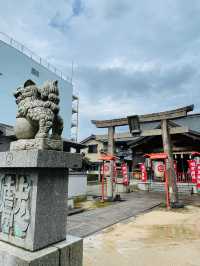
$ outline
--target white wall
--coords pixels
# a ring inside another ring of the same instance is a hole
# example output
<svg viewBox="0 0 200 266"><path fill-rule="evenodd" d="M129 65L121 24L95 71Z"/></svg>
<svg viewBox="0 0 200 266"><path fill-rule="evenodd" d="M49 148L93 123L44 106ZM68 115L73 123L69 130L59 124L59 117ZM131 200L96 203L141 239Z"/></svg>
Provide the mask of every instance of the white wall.
<svg viewBox="0 0 200 266"><path fill-rule="evenodd" d="M60 113L64 121L64 127L63 136L69 138L71 129L72 103L72 92L73 88L71 83L62 79L54 73L49 70L22 53L16 49L8 45L0 40L0 72L2 75L0 73L0 122L3 123L13 125L15 124L16 106L14 98L12 94L16 89L18 87L24 83L27 79L31 79L39 85L42 85L44 81L49 80L59 80L60 96ZM39 71L39 78L32 74L31 73L32 67Z"/></svg>
<svg viewBox="0 0 200 266"><path fill-rule="evenodd" d="M87 191L87 175L84 173L69 173L68 193L68 195L69 198L73 197L82 196L86 195Z"/></svg>

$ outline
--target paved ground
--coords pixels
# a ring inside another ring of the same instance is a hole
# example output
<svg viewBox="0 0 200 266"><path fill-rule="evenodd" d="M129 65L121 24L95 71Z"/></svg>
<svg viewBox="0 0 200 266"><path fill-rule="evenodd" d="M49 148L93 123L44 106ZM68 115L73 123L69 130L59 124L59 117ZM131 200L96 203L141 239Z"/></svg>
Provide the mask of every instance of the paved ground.
<svg viewBox="0 0 200 266"><path fill-rule="evenodd" d="M77 236L82 237L86 237L107 227L128 218L133 217L154 207L158 205L164 199L162 194L156 193L152 193L139 191L137 192L133 192L122 196L125 201L116 203L107 207L103 208L99 208L94 210L88 211L74 215L68 217L67 229L68 233Z"/></svg>
<svg viewBox="0 0 200 266"><path fill-rule="evenodd" d="M200 266L200 260L199 252L200 248L200 229L199 225L200 215L200 196L193 196L190 200L192 199L191 204L182 209L175 209L167 210L164 208L155 208L150 211L137 216L136 218L130 218L125 220L88 237L84 238L84 266L123 266L178 266Z"/></svg>

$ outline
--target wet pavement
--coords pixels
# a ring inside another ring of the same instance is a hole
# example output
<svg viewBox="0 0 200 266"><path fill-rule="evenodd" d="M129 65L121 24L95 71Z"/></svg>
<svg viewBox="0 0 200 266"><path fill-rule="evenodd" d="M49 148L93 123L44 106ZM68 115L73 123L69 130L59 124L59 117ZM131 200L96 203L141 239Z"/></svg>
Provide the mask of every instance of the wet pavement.
<svg viewBox="0 0 200 266"><path fill-rule="evenodd" d="M107 227L129 218L134 217L155 207L159 205L164 200L164 196L159 193L138 191L122 195L123 202L116 202L109 206L103 208L99 208L87 211L74 215L68 217L67 226L67 232L70 234L81 237L85 237L95 233Z"/></svg>

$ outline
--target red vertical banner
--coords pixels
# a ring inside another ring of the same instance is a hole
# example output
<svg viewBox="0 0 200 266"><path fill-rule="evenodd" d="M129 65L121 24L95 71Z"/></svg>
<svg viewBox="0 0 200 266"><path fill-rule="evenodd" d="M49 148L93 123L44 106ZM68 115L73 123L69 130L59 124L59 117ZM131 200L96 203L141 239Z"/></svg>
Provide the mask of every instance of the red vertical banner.
<svg viewBox="0 0 200 266"><path fill-rule="evenodd" d="M196 183L197 181L197 168L196 161L194 160L188 160L188 164L190 173L192 179L192 183Z"/></svg>
<svg viewBox="0 0 200 266"><path fill-rule="evenodd" d="M129 185L128 172L128 168L126 163L124 161L122 164L122 172L123 180L123 184L127 186Z"/></svg>
<svg viewBox="0 0 200 266"><path fill-rule="evenodd" d="M116 182L117 180L117 168L116 163L117 162L113 161L113 182Z"/></svg>
<svg viewBox="0 0 200 266"><path fill-rule="evenodd" d="M147 180L147 173L146 168L144 163L142 163L140 164L140 168L142 175L141 180L144 182L148 181Z"/></svg>
<svg viewBox="0 0 200 266"><path fill-rule="evenodd" d="M197 189L200 189L200 164L198 164L200 163L196 164L196 179L197 185Z"/></svg>

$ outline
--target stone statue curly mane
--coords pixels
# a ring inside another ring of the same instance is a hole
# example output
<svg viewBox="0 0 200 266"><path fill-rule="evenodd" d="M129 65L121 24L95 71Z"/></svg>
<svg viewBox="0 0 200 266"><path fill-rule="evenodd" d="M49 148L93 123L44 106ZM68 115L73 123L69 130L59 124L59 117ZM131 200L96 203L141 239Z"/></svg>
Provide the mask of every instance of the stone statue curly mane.
<svg viewBox="0 0 200 266"><path fill-rule="evenodd" d="M30 127L28 134L24 134L23 133L16 134L18 139L27 138L47 138L49 134L50 129L52 129L51 139L61 139L61 136L63 128L63 121L59 114L59 98L58 81L49 81L45 82L42 88L38 88L35 83L31 80L27 80L23 87L19 87L14 94L18 108L17 117L16 115L18 121L21 118L25 118Z"/></svg>

